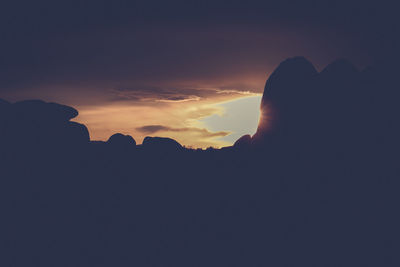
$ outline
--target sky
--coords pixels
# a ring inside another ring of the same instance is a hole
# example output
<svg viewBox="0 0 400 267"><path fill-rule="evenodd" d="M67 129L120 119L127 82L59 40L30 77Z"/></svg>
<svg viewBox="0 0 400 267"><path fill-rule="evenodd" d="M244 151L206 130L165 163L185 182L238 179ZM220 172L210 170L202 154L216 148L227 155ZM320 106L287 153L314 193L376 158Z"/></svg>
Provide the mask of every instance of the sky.
<svg viewBox="0 0 400 267"><path fill-rule="evenodd" d="M107 140L110 135L117 132L132 135L139 144L145 136L162 136L174 138L185 146L206 148L210 146L219 147L230 145L242 135L254 133L258 122L260 98L267 78L280 62L289 57L304 56L320 70L335 59L342 58L348 59L361 69L391 55L398 43L394 33L397 29L396 9L385 2L353 1L175 1L65 1L3 1L0 5L0 31L2 38L0 46L0 97L10 101L29 99L39 99L71 105L80 111L76 121L83 123L88 127L92 140Z"/></svg>

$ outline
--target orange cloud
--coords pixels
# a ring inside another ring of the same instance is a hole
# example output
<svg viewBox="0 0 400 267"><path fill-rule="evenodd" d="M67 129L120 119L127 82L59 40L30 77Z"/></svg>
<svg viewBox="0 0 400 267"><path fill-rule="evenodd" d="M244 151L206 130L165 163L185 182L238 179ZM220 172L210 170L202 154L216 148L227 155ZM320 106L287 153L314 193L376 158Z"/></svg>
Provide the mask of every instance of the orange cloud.
<svg viewBox="0 0 400 267"><path fill-rule="evenodd" d="M146 134L153 134L159 132L191 132L199 135L200 136L207 138L212 137L221 137L226 136L230 134L230 132L221 131L217 132L211 132L208 130L204 128L191 127L177 128L170 127L161 125L147 125L140 127L136 128L137 130Z"/></svg>

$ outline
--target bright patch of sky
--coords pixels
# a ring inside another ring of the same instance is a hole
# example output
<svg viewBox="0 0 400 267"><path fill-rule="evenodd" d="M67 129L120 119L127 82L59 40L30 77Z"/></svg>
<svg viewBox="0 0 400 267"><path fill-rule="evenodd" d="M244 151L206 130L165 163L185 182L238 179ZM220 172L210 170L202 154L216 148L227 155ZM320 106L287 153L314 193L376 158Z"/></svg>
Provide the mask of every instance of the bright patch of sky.
<svg viewBox="0 0 400 267"><path fill-rule="evenodd" d="M256 131L258 125L260 113L261 95L245 97L221 103L214 105L224 110L223 114L214 114L200 120L200 123L206 127L209 131L227 131L232 133L229 135L215 139L233 144L237 139L246 134L253 135Z"/></svg>

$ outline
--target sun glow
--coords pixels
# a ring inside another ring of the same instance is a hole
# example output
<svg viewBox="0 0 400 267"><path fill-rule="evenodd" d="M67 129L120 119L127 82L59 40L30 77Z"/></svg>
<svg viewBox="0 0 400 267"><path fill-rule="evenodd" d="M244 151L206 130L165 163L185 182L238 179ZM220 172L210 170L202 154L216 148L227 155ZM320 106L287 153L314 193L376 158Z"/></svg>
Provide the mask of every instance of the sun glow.
<svg viewBox="0 0 400 267"><path fill-rule="evenodd" d="M83 106L79 107L80 114L77 121L84 123L89 129L92 140L106 140L113 134L117 132L132 135L140 145L145 136L161 136L173 138L185 146L196 148L231 146L242 134L253 134L256 130L259 118L260 95L256 94L250 95L244 94L233 99L225 98L210 99L191 101L181 101L161 103L154 105L132 105L132 103L115 103L99 106Z"/></svg>

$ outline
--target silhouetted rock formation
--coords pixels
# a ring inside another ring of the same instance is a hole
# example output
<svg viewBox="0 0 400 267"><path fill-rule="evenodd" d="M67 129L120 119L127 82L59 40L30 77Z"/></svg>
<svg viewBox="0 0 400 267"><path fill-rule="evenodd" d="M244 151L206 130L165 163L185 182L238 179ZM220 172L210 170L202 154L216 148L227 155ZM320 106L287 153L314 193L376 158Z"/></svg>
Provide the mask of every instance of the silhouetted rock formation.
<svg viewBox="0 0 400 267"><path fill-rule="evenodd" d="M283 61L270 76L266 83L261 104L261 119L256 133L253 138L258 142L262 142L271 135L285 135L302 128L306 122L308 115L312 111L310 106L314 100L314 88L310 85L311 79L317 76L317 72L313 65L303 57L295 57Z"/></svg>
<svg viewBox="0 0 400 267"><path fill-rule="evenodd" d="M113 134L108 140L107 143L113 146L117 147L132 146L136 146L136 142L132 136L128 135L124 135L120 133L115 133L117 134Z"/></svg>
<svg viewBox="0 0 400 267"><path fill-rule="evenodd" d="M1 110L0 123L2 128L1 135L1 141L5 147L17 148L18 147L33 146L52 149L60 145L68 147L75 146L81 146L90 142L89 133L85 125L69 121L78 115L78 111L71 107L54 103L49 103L39 100L27 100L10 104L4 101L0 102Z"/></svg>
<svg viewBox="0 0 400 267"><path fill-rule="evenodd" d="M372 88L379 87L382 92L386 90L383 82L387 77L383 78L378 84L373 85L374 77L379 77L379 71L369 69L361 74L354 65L345 60L338 60L330 64L319 73L315 69L310 62L300 56L283 61L271 75L267 81L262 99L261 108L262 114L257 132L253 137L254 142L260 145L278 146L282 144L309 150L320 149L331 152L359 147L362 138L364 143L371 132L368 128L368 117L373 118L377 114L381 114L376 121L392 116L394 112L381 113L387 108L374 100L379 98Z"/></svg>
<svg viewBox="0 0 400 267"><path fill-rule="evenodd" d="M245 148L250 146L251 144L252 139L250 135L248 134L246 135L244 135L237 140L234 144L233 146L236 148Z"/></svg>
<svg viewBox="0 0 400 267"><path fill-rule="evenodd" d="M316 96L321 104L320 107L323 113L331 112L331 119L335 119L332 116L343 118L344 115L351 115L351 106L358 106L360 97L364 92L360 90L360 77L359 72L354 65L345 60L337 60L329 65L321 71L317 78L316 85L318 88L318 93Z"/></svg>
<svg viewBox="0 0 400 267"><path fill-rule="evenodd" d="M170 138L158 137L145 137L142 144L142 147L147 150L158 151L168 152L169 151L173 152L175 151L179 151L183 149L182 145L180 144L176 141Z"/></svg>
<svg viewBox="0 0 400 267"><path fill-rule="evenodd" d="M51 122L55 122L68 121L78 115L78 111L71 107L54 103L47 103L43 101L39 100L27 100L23 101L20 101L13 104L13 110L15 115L25 119L30 119L39 121Z"/></svg>

